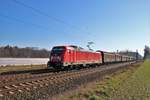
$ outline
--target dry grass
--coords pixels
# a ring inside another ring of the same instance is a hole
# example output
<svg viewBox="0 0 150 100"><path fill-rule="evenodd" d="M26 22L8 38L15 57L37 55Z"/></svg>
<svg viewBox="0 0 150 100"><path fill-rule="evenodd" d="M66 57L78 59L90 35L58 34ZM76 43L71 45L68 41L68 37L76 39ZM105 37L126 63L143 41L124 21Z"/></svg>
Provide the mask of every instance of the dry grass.
<svg viewBox="0 0 150 100"><path fill-rule="evenodd" d="M137 71L125 81L121 85L117 86L118 88L118 89L110 93L109 98L113 100L124 100L122 99L131 100L150 100L150 61L146 60L148 61L145 61L143 65L136 70Z"/></svg>
<svg viewBox="0 0 150 100"><path fill-rule="evenodd" d="M43 64L39 65L16 65L12 66L14 65L2 66L0 68L0 73L9 72L18 71L22 71L33 70L44 69L48 66L46 64Z"/></svg>
<svg viewBox="0 0 150 100"><path fill-rule="evenodd" d="M150 65L150 61L146 61L141 67L130 67L130 68L125 70L119 71L116 73L112 75L108 76L107 75L103 81L99 81L89 85L83 87L77 91L76 91L72 93L67 96L62 96L62 99L65 100L139 100L149 100L150 92L149 87L150 89L150 78L148 80L148 77L150 77ZM144 84L145 82L145 86ZM146 91L143 91L144 90Z"/></svg>

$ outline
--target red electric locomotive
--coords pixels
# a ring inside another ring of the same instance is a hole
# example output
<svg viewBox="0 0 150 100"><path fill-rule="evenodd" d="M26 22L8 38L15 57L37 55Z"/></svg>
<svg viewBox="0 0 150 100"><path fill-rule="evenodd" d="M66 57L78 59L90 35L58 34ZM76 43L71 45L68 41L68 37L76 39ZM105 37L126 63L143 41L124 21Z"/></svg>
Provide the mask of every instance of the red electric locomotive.
<svg viewBox="0 0 150 100"><path fill-rule="evenodd" d="M56 46L52 48L50 56L48 63L48 67L51 67L57 69L68 68L72 67L76 67L90 65L98 64L102 64L102 54L99 52L87 51L80 47L69 45L71 46Z"/></svg>

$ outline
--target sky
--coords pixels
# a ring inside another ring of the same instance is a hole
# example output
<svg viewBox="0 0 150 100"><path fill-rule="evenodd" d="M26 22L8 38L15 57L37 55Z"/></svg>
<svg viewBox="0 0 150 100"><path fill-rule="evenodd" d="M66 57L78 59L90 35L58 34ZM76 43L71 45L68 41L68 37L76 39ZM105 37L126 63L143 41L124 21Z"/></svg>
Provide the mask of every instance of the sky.
<svg viewBox="0 0 150 100"><path fill-rule="evenodd" d="M45 48L49 50L56 45L77 45L86 48L87 42L91 41L95 43L91 46L94 50L115 51L120 50L118 51L127 50L136 51L136 48L139 53L143 55L143 50L145 45L150 45L150 0L0 0L0 46L7 45L11 45L15 46L16 45L20 47L34 47Z"/></svg>

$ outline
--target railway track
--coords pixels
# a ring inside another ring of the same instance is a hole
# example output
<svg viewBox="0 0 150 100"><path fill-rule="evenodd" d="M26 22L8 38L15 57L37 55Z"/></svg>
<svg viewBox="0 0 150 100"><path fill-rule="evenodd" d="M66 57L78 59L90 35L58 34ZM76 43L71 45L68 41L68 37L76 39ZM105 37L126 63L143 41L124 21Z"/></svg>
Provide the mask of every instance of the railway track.
<svg viewBox="0 0 150 100"><path fill-rule="evenodd" d="M47 73L43 72L44 73L36 73L32 72L28 73L16 74L8 75L10 74L6 75L1 75L0 78L0 87L4 85L7 85L17 82L29 79L33 79L36 78L49 76L50 77L54 75L59 75L59 74L71 72L72 71L62 71L48 72L47 70ZM107 66L105 65L99 67L103 68L107 68ZM79 71L77 70L71 70L74 71ZM80 70L84 70L86 69L82 69Z"/></svg>
<svg viewBox="0 0 150 100"><path fill-rule="evenodd" d="M39 90L43 88L47 88L51 94L50 95L52 96L58 93L66 90L72 87L75 87L78 83L78 85L95 79L95 78L99 78L103 76L108 73L112 73L117 70L124 68L131 64L129 63L121 63L117 64L107 65L98 66L100 67L82 69L80 70L64 71L60 72L54 72L38 74L21 74L12 76L8 75L4 76L0 76L0 98L4 98L13 96L12 97L16 94L20 94L24 92L30 92L34 90ZM133 63L135 63L134 61Z"/></svg>

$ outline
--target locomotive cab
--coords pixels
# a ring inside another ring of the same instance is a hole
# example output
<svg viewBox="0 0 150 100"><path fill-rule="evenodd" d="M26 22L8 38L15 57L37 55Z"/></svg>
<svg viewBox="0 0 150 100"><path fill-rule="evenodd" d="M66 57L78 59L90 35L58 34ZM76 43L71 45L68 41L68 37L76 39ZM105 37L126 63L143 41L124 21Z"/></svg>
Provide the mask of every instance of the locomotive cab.
<svg viewBox="0 0 150 100"><path fill-rule="evenodd" d="M48 64L48 68L51 67L56 68L60 68L58 67L63 66L64 59L64 55L66 51L66 48L62 46L57 46L59 47L53 47L51 51L51 52L48 63L47 66Z"/></svg>

